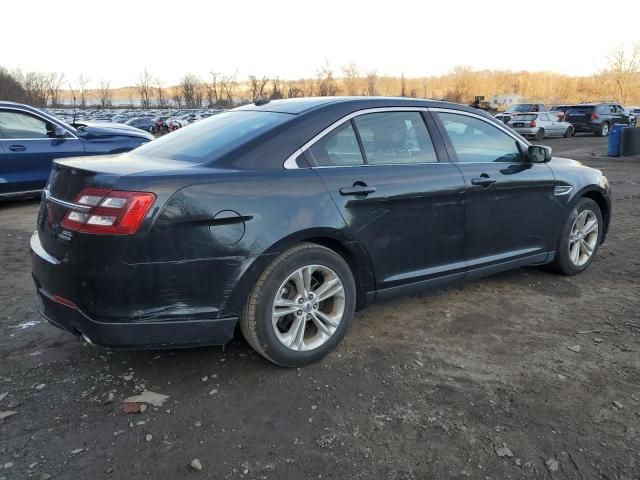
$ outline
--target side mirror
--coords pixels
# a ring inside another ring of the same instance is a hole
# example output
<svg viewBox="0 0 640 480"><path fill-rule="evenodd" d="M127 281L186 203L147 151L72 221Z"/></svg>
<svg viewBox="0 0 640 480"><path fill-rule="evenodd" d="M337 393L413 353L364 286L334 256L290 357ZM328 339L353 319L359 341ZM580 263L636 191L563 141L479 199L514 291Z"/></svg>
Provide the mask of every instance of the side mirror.
<svg viewBox="0 0 640 480"><path fill-rule="evenodd" d="M529 160L533 163L545 163L550 161L552 157L552 150L549 146L536 145L532 145L528 147L528 154Z"/></svg>
<svg viewBox="0 0 640 480"><path fill-rule="evenodd" d="M63 127L57 126L56 126L54 130L54 137L57 138L65 138L67 134L67 132Z"/></svg>

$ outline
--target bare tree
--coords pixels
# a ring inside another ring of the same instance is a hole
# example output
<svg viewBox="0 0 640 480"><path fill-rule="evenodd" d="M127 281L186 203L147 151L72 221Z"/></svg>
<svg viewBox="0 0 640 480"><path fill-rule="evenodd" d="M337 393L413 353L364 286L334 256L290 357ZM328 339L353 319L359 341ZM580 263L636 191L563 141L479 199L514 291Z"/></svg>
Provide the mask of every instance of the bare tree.
<svg viewBox="0 0 640 480"><path fill-rule="evenodd" d="M136 86L140 99L140 103L143 108L150 108L153 88L153 78L146 68L139 76Z"/></svg>
<svg viewBox="0 0 640 480"><path fill-rule="evenodd" d="M328 61L329 60L325 60L325 64L318 70L317 75L319 84L318 88L318 92L320 96L333 96L337 94L338 90L337 84L333 75L333 71Z"/></svg>
<svg viewBox="0 0 640 480"><path fill-rule="evenodd" d="M225 82L225 77L219 73L214 71L210 71L212 82L206 85L207 96L209 107L223 107L224 101L224 90L223 85Z"/></svg>
<svg viewBox="0 0 640 480"><path fill-rule="evenodd" d="M622 45L610 54L607 59L607 72L613 83L617 99L621 103L627 103L632 91L637 90L640 86L640 42L627 49Z"/></svg>
<svg viewBox="0 0 640 480"><path fill-rule="evenodd" d="M352 96L358 95L358 86L359 72L355 64L352 62L347 65L343 66L342 69L344 80L344 87L347 95Z"/></svg>
<svg viewBox="0 0 640 480"><path fill-rule="evenodd" d="M111 108L112 104L112 91L110 87L110 82L105 80L101 80L99 89L100 101L100 106L103 108Z"/></svg>
<svg viewBox="0 0 640 480"><path fill-rule="evenodd" d="M302 93L302 96L307 96L305 97L313 96L315 93L315 83L314 79L304 78L299 81L299 87Z"/></svg>
<svg viewBox="0 0 640 480"><path fill-rule="evenodd" d="M222 93L220 102L219 106L223 108L231 108L234 104L234 100L238 83L236 79L237 73L232 76L225 76L221 77L219 84L221 93Z"/></svg>
<svg viewBox="0 0 640 480"><path fill-rule="evenodd" d="M178 90L186 108L201 108L203 99L202 83L196 75L192 74L187 74L182 79L178 86Z"/></svg>
<svg viewBox="0 0 640 480"><path fill-rule="evenodd" d="M269 97L271 99L282 99L284 95L283 94L284 87L282 83L280 81L278 77L276 77L272 79L272 89L271 93Z"/></svg>
<svg viewBox="0 0 640 480"><path fill-rule="evenodd" d="M369 71L367 74L366 78L367 90L367 95L372 96L378 95L377 90L378 76L376 72L374 71Z"/></svg>
<svg viewBox="0 0 640 480"><path fill-rule="evenodd" d="M401 87L400 96L403 97L407 96L406 87L406 82L405 77L403 72L401 75Z"/></svg>
<svg viewBox="0 0 640 480"><path fill-rule="evenodd" d="M265 97L264 91L268 82L268 78L264 75L261 80L251 74L249 77L249 87L251 95L252 103L260 99Z"/></svg>
<svg viewBox="0 0 640 480"><path fill-rule="evenodd" d="M86 107L87 86L89 82L89 78L83 75L85 74L80 74L78 78L78 82L80 98L80 108L83 109Z"/></svg>
<svg viewBox="0 0 640 480"><path fill-rule="evenodd" d="M49 103L52 107L57 107L61 105L62 101L60 93L61 89L64 79L64 75L65 74L61 73L52 72L47 75L46 80L46 86Z"/></svg>
<svg viewBox="0 0 640 480"><path fill-rule="evenodd" d="M179 109L182 107L182 96L179 89L175 87L172 95L172 99L176 107Z"/></svg>
<svg viewBox="0 0 640 480"><path fill-rule="evenodd" d="M290 82L286 82L286 94L287 98L291 98L300 97L304 96L304 93L298 82L294 81L288 81Z"/></svg>
<svg viewBox="0 0 640 480"><path fill-rule="evenodd" d="M23 103L26 102L27 94L24 88L21 84L19 80L15 78L12 74L2 67L0 67L0 98Z"/></svg>
<svg viewBox="0 0 640 480"><path fill-rule="evenodd" d="M166 108L167 104L167 101L165 97L164 90L162 86L162 84L159 78L156 81L157 103L159 108Z"/></svg>

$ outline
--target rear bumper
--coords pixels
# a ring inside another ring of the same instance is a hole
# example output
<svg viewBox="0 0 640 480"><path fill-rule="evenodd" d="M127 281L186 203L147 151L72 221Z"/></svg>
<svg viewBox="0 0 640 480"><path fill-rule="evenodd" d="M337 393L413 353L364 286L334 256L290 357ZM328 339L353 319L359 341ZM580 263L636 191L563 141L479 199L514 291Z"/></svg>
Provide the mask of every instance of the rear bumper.
<svg viewBox="0 0 640 480"><path fill-rule="evenodd" d="M65 291L61 286L70 274L60 260L48 254L41 245L37 233L31 239L32 274L36 287L36 305L41 315L54 325L76 335L81 335L94 344L107 347L126 348L172 348L224 344L232 338L238 317L206 318L194 315L194 311L186 311L183 315L174 310L170 318L160 315L156 318L147 317L143 319L125 318L115 318L103 319L93 318L74 303L75 298L68 298Z"/></svg>
<svg viewBox="0 0 640 480"><path fill-rule="evenodd" d="M127 323L121 322L100 322L88 317L76 307L60 303L48 292L41 288L36 290L36 305L41 315L48 321L55 326L76 335L81 335L89 342L93 344L106 347L140 349L149 348L173 348L212 345L222 345L231 339L237 322L236 318L198 320L168 321Z"/></svg>
<svg viewBox="0 0 640 480"><path fill-rule="evenodd" d="M512 127L514 131L524 136L534 136L538 133L538 128L518 127Z"/></svg>

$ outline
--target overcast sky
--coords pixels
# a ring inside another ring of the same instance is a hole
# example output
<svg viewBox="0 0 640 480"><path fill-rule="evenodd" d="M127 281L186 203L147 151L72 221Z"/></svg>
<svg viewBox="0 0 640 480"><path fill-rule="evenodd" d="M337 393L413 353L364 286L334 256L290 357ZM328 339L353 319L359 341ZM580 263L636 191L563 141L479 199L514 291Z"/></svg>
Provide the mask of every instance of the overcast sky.
<svg viewBox="0 0 640 480"><path fill-rule="evenodd" d="M552 0L521 1L475 0L416 1L282 0L193 1L189 0L106 0L60 1L11 0L1 2L0 65L13 69L65 72L68 79L76 80L80 72L89 77L93 88L103 79L110 80L112 86L133 85L144 67L167 84L175 84L185 72L206 76L213 70L224 73L238 72L240 79L250 74L296 78L314 75L326 58L337 73L345 63L353 62L364 71L375 70L380 74L422 76L446 73L455 65L465 64L479 69L549 70L570 74L591 74L602 65L604 56L617 46L640 41L640 0L620 0L608 2Z"/></svg>

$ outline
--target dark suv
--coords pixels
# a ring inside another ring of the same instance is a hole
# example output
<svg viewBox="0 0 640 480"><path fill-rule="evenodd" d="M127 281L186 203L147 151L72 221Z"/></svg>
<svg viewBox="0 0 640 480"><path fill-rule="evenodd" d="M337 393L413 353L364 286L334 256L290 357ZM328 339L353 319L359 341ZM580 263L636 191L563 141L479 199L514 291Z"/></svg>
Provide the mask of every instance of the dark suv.
<svg viewBox="0 0 640 480"><path fill-rule="evenodd" d="M567 110L565 116L565 121L572 124L576 132L590 132L603 137L608 135L612 125L617 123L630 124L630 118L628 113L621 105L612 103L590 103L584 104L576 105Z"/></svg>

